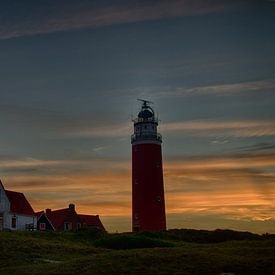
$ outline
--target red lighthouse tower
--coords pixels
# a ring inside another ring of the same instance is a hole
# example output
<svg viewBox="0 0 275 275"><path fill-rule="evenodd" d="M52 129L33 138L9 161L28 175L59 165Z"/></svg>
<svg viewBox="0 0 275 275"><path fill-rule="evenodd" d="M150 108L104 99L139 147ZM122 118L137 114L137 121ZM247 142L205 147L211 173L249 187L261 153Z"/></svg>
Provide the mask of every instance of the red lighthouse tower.
<svg viewBox="0 0 275 275"><path fill-rule="evenodd" d="M131 138L132 148L132 225L133 231L145 231L166 230L165 202L164 197L163 175L162 162L162 156L161 147L162 139L161 135L157 132L158 120L155 116L154 110L150 106L151 102L144 100L139 100L143 102L142 106L137 118L133 120L134 124L134 133Z"/></svg>

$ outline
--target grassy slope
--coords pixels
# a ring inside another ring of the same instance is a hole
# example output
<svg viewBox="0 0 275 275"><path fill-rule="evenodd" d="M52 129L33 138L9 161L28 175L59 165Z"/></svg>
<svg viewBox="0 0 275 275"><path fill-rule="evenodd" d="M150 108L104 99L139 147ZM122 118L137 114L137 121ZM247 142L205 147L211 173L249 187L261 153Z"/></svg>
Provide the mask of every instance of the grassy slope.
<svg viewBox="0 0 275 275"><path fill-rule="evenodd" d="M0 274L115 274L138 274L218 274L224 272L232 272L238 274L275 274L275 239L256 239L220 242L216 243L182 242L182 234L179 230L177 234L160 234L138 235L139 243L143 242L145 246L151 245L148 241L148 236L155 241L151 242L156 246L170 246L164 247L119 250L99 248L94 245L105 246L108 241L113 246L116 241L120 243L126 242L136 245L132 238L137 235L121 234L115 236L99 237L95 242L95 237L88 232L74 233L6 232L0 232ZM156 240L160 241L159 245Z"/></svg>

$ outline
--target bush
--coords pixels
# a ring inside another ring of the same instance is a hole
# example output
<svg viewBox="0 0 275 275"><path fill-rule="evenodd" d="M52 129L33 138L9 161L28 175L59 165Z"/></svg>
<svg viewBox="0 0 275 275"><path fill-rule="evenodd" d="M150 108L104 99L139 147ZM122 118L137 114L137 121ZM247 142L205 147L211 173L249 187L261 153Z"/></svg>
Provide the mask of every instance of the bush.
<svg viewBox="0 0 275 275"><path fill-rule="evenodd" d="M75 232L74 233L74 234L77 239L90 240L95 240L99 239L103 237L108 234L106 232L96 228L84 228L86 229L81 229Z"/></svg>
<svg viewBox="0 0 275 275"><path fill-rule="evenodd" d="M262 237L259 235L248 232L241 232L230 230L224 230L218 229L214 231L203 230L185 229L175 229L167 231L166 239L176 240L188 242L203 243L217 243L226 241L239 240L260 240Z"/></svg>
<svg viewBox="0 0 275 275"><path fill-rule="evenodd" d="M94 242L95 247L100 247L114 249L131 249L144 248L165 247L171 247L175 245L171 243L170 242L157 239L153 239L145 236L140 235L126 234L117 234L113 235L110 235Z"/></svg>

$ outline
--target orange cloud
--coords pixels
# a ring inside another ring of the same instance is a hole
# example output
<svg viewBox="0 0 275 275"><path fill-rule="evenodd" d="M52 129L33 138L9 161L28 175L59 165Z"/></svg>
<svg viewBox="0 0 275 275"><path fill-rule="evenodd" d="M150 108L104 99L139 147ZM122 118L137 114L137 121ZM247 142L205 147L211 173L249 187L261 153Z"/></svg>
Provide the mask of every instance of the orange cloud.
<svg viewBox="0 0 275 275"><path fill-rule="evenodd" d="M275 219L274 209L275 195L275 154L257 154L176 158L165 161L164 167L167 215L177 214L188 215L216 215L224 219L254 221L266 221ZM5 188L24 192L31 202L36 210L44 209L49 207L54 209L66 207L70 203L75 203L78 211L84 213L98 214L108 217L112 216L129 218L131 214L131 161L115 161L111 159L86 161L46 161L30 160L23 162L23 166L29 165L40 166L54 166L63 168L58 173L50 175L47 171L44 175L34 175L30 172L27 176L17 175L7 176L4 180ZM86 168L76 173L72 170L74 165ZM15 162L12 167L21 166L22 162ZM96 169L88 169L94 165Z"/></svg>

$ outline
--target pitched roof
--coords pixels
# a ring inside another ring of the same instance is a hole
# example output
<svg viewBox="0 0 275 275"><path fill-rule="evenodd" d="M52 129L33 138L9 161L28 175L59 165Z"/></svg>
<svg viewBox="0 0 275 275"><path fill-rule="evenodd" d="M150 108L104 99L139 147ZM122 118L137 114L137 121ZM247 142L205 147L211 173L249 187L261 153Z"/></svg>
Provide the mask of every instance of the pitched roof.
<svg viewBox="0 0 275 275"><path fill-rule="evenodd" d="M43 213L44 215L44 211L42 210L43 211L35 212L35 215L38 219Z"/></svg>
<svg viewBox="0 0 275 275"><path fill-rule="evenodd" d="M73 221L73 223L82 223L89 227L97 227L104 231L106 230L100 220L98 215L88 215L78 214L75 210L75 205L70 203L68 208L67 208L55 210L47 209L45 211L41 211L36 213L38 220L43 216L44 216L48 219L52 226L54 230L59 230L64 228L64 222L69 221Z"/></svg>
<svg viewBox="0 0 275 275"><path fill-rule="evenodd" d="M66 209L61 209L48 212L45 213L47 217L50 221L54 227L56 229L61 226L63 225L65 219L69 212L69 208L64 208Z"/></svg>
<svg viewBox="0 0 275 275"><path fill-rule="evenodd" d="M105 231L105 229L103 225L100 220L98 215L88 215L78 214L78 215L80 218L82 222L87 224L87 226L97 227Z"/></svg>
<svg viewBox="0 0 275 275"><path fill-rule="evenodd" d="M10 202L10 208L11 212L18 214L29 215L33 215L35 214L30 204L27 200L23 193L16 192L12 191L5 190L5 192Z"/></svg>

